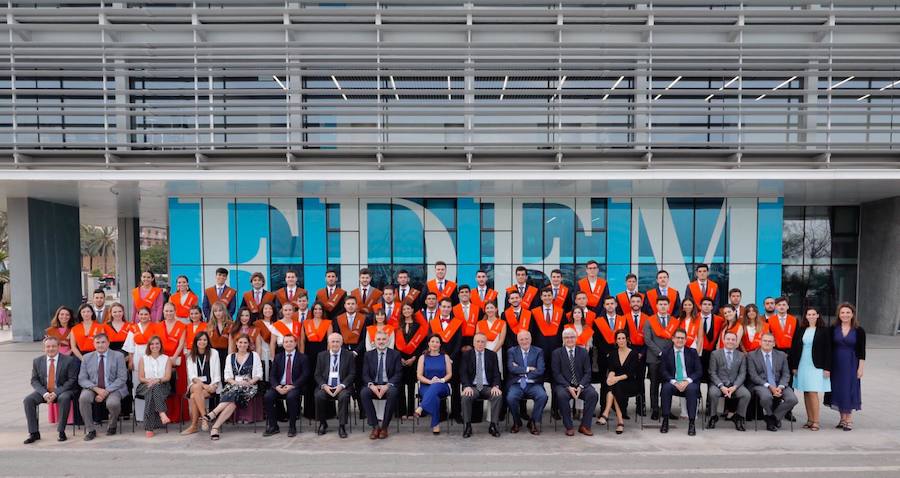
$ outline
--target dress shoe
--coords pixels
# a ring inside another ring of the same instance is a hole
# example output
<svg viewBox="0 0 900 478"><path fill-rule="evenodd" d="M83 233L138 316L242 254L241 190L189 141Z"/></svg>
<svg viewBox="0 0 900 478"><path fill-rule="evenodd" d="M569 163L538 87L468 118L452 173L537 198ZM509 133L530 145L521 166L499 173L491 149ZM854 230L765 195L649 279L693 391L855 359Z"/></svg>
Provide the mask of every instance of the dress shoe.
<svg viewBox="0 0 900 478"><path fill-rule="evenodd" d="M660 426L660 433L668 433L669 429L669 419L667 416L662 418L662 422Z"/></svg>
<svg viewBox="0 0 900 478"><path fill-rule="evenodd" d="M326 432L328 427L327 423L323 422L320 422L317 429L317 434L320 435L324 435Z"/></svg>
<svg viewBox="0 0 900 478"><path fill-rule="evenodd" d="M59 442L63 442L67 441L67 436L65 432L63 431L61 432L59 432L58 435L57 441Z"/></svg>
<svg viewBox="0 0 900 478"><path fill-rule="evenodd" d="M95 430L92 430L87 433L84 437L84 441L91 441L95 439L97 435Z"/></svg>
<svg viewBox="0 0 900 478"><path fill-rule="evenodd" d="M715 429L716 425L718 421L718 416L714 415L712 415L709 419L707 424L707 428L710 429Z"/></svg>
<svg viewBox="0 0 900 478"><path fill-rule="evenodd" d="M651 411L651 415L650 419L653 421L659 420L660 418L660 411L655 409Z"/></svg>
<svg viewBox="0 0 900 478"><path fill-rule="evenodd" d="M792 422L796 422L796 418L793 415L790 411L786 413L785 418L785 419L790 421Z"/></svg>
<svg viewBox="0 0 900 478"><path fill-rule="evenodd" d="M28 439L24 440L24 444L31 444L41 439L40 433L31 433L33 434L29 434Z"/></svg>
<svg viewBox="0 0 900 478"><path fill-rule="evenodd" d="M529 420L526 425L526 428L530 431L532 431L535 425L533 421L531 420Z"/></svg>
<svg viewBox="0 0 900 478"><path fill-rule="evenodd" d="M694 418L689 420L688 431L688 435L691 436L695 436L696 434L695 422Z"/></svg>
<svg viewBox="0 0 900 478"><path fill-rule="evenodd" d="M681 418L678 415L670 413L669 416L670 419L673 420L678 420Z"/></svg>
<svg viewBox="0 0 900 478"><path fill-rule="evenodd" d="M462 433L463 438L470 438L472 435L472 427L470 423L466 423L464 426L463 435Z"/></svg>
<svg viewBox="0 0 900 478"><path fill-rule="evenodd" d="M536 436L541 434L541 428L540 424L534 424L531 429L531 434Z"/></svg>
<svg viewBox="0 0 900 478"><path fill-rule="evenodd" d="M500 433L498 428L496 424L492 422L489 427L489 434L495 437L499 437Z"/></svg>
<svg viewBox="0 0 900 478"><path fill-rule="evenodd" d="M583 425L578 428L578 432L586 436L593 436L593 433L591 429Z"/></svg>
<svg viewBox="0 0 900 478"><path fill-rule="evenodd" d="M343 425L339 425L338 432L339 437L343 439L343 438L347 438L348 435L347 434L346 427Z"/></svg>
<svg viewBox="0 0 900 478"><path fill-rule="evenodd" d="M561 416L558 410L555 409L551 411L551 417L555 420L561 420L562 417Z"/></svg>
<svg viewBox="0 0 900 478"><path fill-rule="evenodd" d="M451 418L458 424L462 424L464 423L461 416L456 415Z"/></svg>
<svg viewBox="0 0 900 478"><path fill-rule="evenodd" d="M289 427L287 435L289 437L294 437L298 434L297 429L295 425Z"/></svg>
<svg viewBox="0 0 900 478"><path fill-rule="evenodd" d="M776 419L772 416L765 416L764 419L766 423L766 429L771 432L777 432L778 428L776 424Z"/></svg>
<svg viewBox="0 0 900 478"><path fill-rule="evenodd" d="M265 431L263 432L262 436L264 437L268 437L279 433L280 431L277 427L271 428L267 427Z"/></svg>
<svg viewBox="0 0 900 478"><path fill-rule="evenodd" d="M521 428L521 425L519 424L515 424L515 423L511 426L510 431L510 433L515 434L519 432Z"/></svg>
<svg viewBox="0 0 900 478"><path fill-rule="evenodd" d="M382 427L379 432L379 434L378 438L381 439L385 439L387 438L389 434L387 429L386 427Z"/></svg>
<svg viewBox="0 0 900 478"><path fill-rule="evenodd" d="M369 439L375 440L378 439L380 433L378 428L376 426L374 429L373 427L369 435Z"/></svg>
<svg viewBox="0 0 900 478"><path fill-rule="evenodd" d="M781 429L783 424L782 420L775 418L775 424L778 429Z"/></svg>
<svg viewBox="0 0 900 478"><path fill-rule="evenodd" d="M743 432L746 431L744 424L744 420L742 416L738 415L735 415L732 420L735 426L735 430Z"/></svg>
<svg viewBox="0 0 900 478"><path fill-rule="evenodd" d="M575 430L573 429L566 429L565 431L565 435L568 436L574 436L575 432Z"/></svg>
<svg viewBox="0 0 900 478"><path fill-rule="evenodd" d="M621 419L625 421L629 420L632 418L625 412L623 412Z"/></svg>

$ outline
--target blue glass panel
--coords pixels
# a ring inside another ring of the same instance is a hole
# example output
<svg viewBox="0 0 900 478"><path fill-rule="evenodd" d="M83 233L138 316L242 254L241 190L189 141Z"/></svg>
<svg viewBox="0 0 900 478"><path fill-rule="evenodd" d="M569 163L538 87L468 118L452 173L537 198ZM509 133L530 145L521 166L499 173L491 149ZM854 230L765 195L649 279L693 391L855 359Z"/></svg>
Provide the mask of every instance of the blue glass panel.
<svg viewBox="0 0 900 478"><path fill-rule="evenodd" d="M340 219L340 204L336 203L327 204L327 226L329 230L337 230L341 228Z"/></svg>
<svg viewBox="0 0 900 478"><path fill-rule="evenodd" d="M632 271L629 264L608 264L608 270L607 279L610 291L610 294L616 294L625 291L625 276Z"/></svg>
<svg viewBox="0 0 900 478"><path fill-rule="evenodd" d="M679 251L668 251L664 252L664 257L668 260L680 259L687 263L691 262L694 238L693 230L694 216L694 209L693 200L689 199L668 199L667 201L676 236L677 237L667 237L664 228L663 243L663 248L672 247L677 243L680 247ZM680 258L678 255L680 251Z"/></svg>
<svg viewBox="0 0 900 478"><path fill-rule="evenodd" d="M303 263L309 264L322 265L328 263L326 243L326 208L325 204L321 199L315 198L305 198L302 203L303 215Z"/></svg>
<svg viewBox="0 0 900 478"><path fill-rule="evenodd" d="M305 288L305 275L304 266L301 264L273 264L270 269L271 275L266 289L274 291L286 286L285 275L288 271L294 271L298 277L298 286ZM314 289L311 293L312 294L316 293Z"/></svg>
<svg viewBox="0 0 900 478"><path fill-rule="evenodd" d="M238 200L236 207L237 245L237 264L264 264L269 262L269 253L268 249L269 239L269 207L266 200Z"/></svg>
<svg viewBox="0 0 900 478"><path fill-rule="evenodd" d="M329 264L341 264L341 249L340 232L327 232L327 258Z"/></svg>
<svg viewBox="0 0 900 478"><path fill-rule="evenodd" d="M493 232L481 232L481 262L486 263L494 263L495 261L494 244L495 236Z"/></svg>
<svg viewBox="0 0 900 478"><path fill-rule="evenodd" d="M631 207L631 202L627 200L615 199L610 199L608 206L607 242L608 246L607 253L609 264L629 264L631 261L631 237L632 231L631 222L632 218Z"/></svg>
<svg viewBox="0 0 900 478"><path fill-rule="evenodd" d="M201 231L201 205L199 199L189 199L169 198L169 235L170 263L175 264L202 264Z"/></svg>
<svg viewBox="0 0 900 478"><path fill-rule="evenodd" d="M784 205L783 198L776 199L760 199L758 213L758 233L757 262L762 263L777 264L781 265L782 255L782 231L783 213Z"/></svg>
<svg viewBox="0 0 900 478"><path fill-rule="evenodd" d="M554 245L554 239L558 239L559 263L571 263L575 261L574 247L575 215L573 209L568 206L562 204L551 202L546 202L544 209L544 244L543 257L548 257Z"/></svg>
<svg viewBox="0 0 900 478"><path fill-rule="evenodd" d="M725 199L711 199L709 200L697 200L695 205L696 209L695 220L695 242L693 258L694 263L715 262L723 262L725 258L727 222L718 233L718 239L711 249L713 253L708 261L706 255L710 247L710 242L715 232L720 215L727 216L722 209Z"/></svg>
<svg viewBox="0 0 900 478"><path fill-rule="evenodd" d="M495 203L483 202L481 203L482 213L482 228L488 230L495 228Z"/></svg>
<svg viewBox="0 0 900 478"><path fill-rule="evenodd" d="M777 297L781 295L782 285L782 269L781 264L757 264L756 289L756 296L757 304L761 304L763 299L768 296Z"/></svg>
<svg viewBox="0 0 900 478"><path fill-rule="evenodd" d="M391 262L391 205L388 203L370 203L367 207L367 215L368 231L366 240L368 245L368 256L367 261L372 264L383 264Z"/></svg>
<svg viewBox="0 0 900 478"><path fill-rule="evenodd" d="M648 233L647 228L645 224L643 215L638 215L639 225L638 229L639 233L638 244L638 261L641 263L656 264L657 262Z"/></svg>
<svg viewBox="0 0 900 478"><path fill-rule="evenodd" d="M198 296L202 298L203 290L206 288L202 282L202 265L180 265L172 264L169 270L170 284L174 292L176 283L178 276L183 275L187 277L191 290L195 292Z"/></svg>
<svg viewBox="0 0 900 478"><path fill-rule="evenodd" d="M639 265L633 265L632 270L637 270L638 280L638 288L641 292L656 287L656 276L659 269L656 264L641 264Z"/></svg>
<svg viewBox="0 0 900 478"><path fill-rule="evenodd" d="M288 201L276 200L270 201L271 256L272 263L294 264L303 263L303 224L302 211L303 199L297 199Z"/></svg>
<svg viewBox="0 0 900 478"><path fill-rule="evenodd" d="M480 206L471 198L462 198L458 199L457 257L458 264L478 264L481 262L480 245ZM477 266L471 273L471 278L466 280L474 281L474 274L477 270Z"/></svg>
<svg viewBox="0 0 900 478"><path fill-rule="evenodd" d="M438 218L447 230L452 230L456 228L456 199L428 199L426 202L426 208Z"/></svg>
<svg viewBox="0 0 900 478"><path fill-rule="evenodd" d="M544 257L543 248L543 227L544 223L543 214L543 204L540 202L523 203L522 220L522 245L523 262L528 263L537 263L542 262Z"/></svg>
<svg viewBox="0 0 900 478"><path fill-rule="evenodd" d="M405 206L393 204L393 262L424 262L424 234L422 221L416 213ZM370 222L369 229L371 234L372 225ZM370 258L372 255L372 251L370 247Z"/></svg>

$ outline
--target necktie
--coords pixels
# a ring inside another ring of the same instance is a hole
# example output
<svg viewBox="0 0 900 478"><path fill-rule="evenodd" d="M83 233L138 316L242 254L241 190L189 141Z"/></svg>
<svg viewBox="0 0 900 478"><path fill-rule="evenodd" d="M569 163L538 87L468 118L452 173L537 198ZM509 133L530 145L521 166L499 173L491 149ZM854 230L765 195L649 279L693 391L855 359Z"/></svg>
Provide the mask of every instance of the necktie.
<svg viewBox="0 0 900 478"><path fill-rule="evenodd" d="M261 291L255 291L255 301L258 305L260 303L261 299Z"/></svg>
<svg viewBox="0 0 900 478"><path fill-rule="evenodd" d="M56 376L55 358L49 358L49 368L47 380L47 392L54 392L56 388L56 379L55 374Z"/></svg>
<svg viewBox="0 0 900 478"><path fill-rule="evenodd" d="M519 380L519 385L523 390L527 388L527 372L521 376ZM523 359L523 366L527 371L528 364L527 355L527 351L522 351Z"/></svg>
<svg viewBox="0 0 900 478"><path fill-rule="evenodd" d="M443 292L444 287L444 283L443 281L439 281L438 284L438 288L440 292Z"/></svg>
<svg viewBox="0 0 900 478"><path fill-rule="evenodd" d="M476 368L476 387L478 391L482 390L484 384L483 375L484 364L483 357L483 352L478 352L476 355L477 359Z"/></svg>
<svg viewBox="0 0 900 478"><path fill-rule="evenodd" d="M287 354L287 361L285 369L285 374L286 376L285 381L286 385L292 385L292 354Z"/></svg>
<svg viewBox="0 0 900 478"><path fill-rule="evenodd" d="M553 288L553 298L555 299L557 297L558 293L558 288Z"/></svg>
<svg viewBox="0 0 900 478"><path fill-rule="evenodd" d="M333 372L337 372L338 370L338 356L336 353L332 353L331 356L331 371ZM338 381L336 377L335 377L331 379L331 387L336 387L337 385L337 381Z"/></svg>
<svg viewBox="0 0 900 478"><path fill-rule="evenodd" d="M705 298L707 290L707 284L705 281L700 284L701 286L701 290L702 294Z"/></svg>
<svg viewBox="0 0 900 478"><path fill-rule="evenodd" d="M479 288L479 296L482 300L483 299L486 297L486 292L484 288Z"/></svg>
<svg viewBox="0 0 900 478"><path fill-rule="evenodd" d="M103 312L103 310L101 309L95 309L95 312L97 316L97 320L102 323L103 321L103 316L102 318Z"/></svg>
<svg viewBox="0 0 900 478"><path fill-rule="evenodd" d="M376 379L379 384L384 383L384 352L380 350L379 354L376 373Z"/></svg>
<svg viewBox="0 0 900 478"><path fill-rule="evenodd" d="M732 363L732 352L730 351L726 351L726 362L727 368L729 368L730 370Z"/></svg>
<svg viewBox="0 0 900 478"><path fill-rule="evenodd" d="M678 350L680 351L676 351L675 358L676 362L675 364L676 368L675 377L676 381L680 382L684 380L685 378L684 372L684 368L682 364L682 356L683 350Z"/></svg>
<svg viewBox="0 0 900 478"><path fill-rule="evenodd" d="M570 379L570 383L574 386L577 382L575 371L575 353L574 349L570 349L568 353L569 357Z"/></svg>
<svg viewBox="0 0 900 478"><path fill-rule="evenodd" d="M428 311L428 319L429 321L433 320L434 316L434 311Z"/></svg>
<svg viewBox="0 0 900 478"><path fill-rule="evenodd" d="M329 287L328 290L328 296L329 300L333 295L334 293L334 289L333 287Z"/></svg>
<svg viewBox="0 0 900 478"><path fill-rule="evenodd" d="M609 325L610 330L615 331L615 317L609 317L608 315L608 319Z"/></svg>
<svg viewBox="0 0 900 478"><path fill-rule="evenodd" d="M779 317L780 325L782 329L783 330L784 330L786 323L786 317Z"/></svg>
<svg viewBox="0 0 900 478"><path fill-rule="evenodd" d="M634 314L634 318L635 328L638 329L639 329L640 325L640 318L639 314Z"/></svg>
<svg viewBox="0 0 900 478"><path fill-rule="evenodd" d="M402 302L405 298L406 294L406 290L405 288L401 288L401 294L400 296Z"/></svg>
<svg viewBox="0 0 900 478"><path fill-rule="evenodd" d="M707 333L708 334L710 330L710 318L711 317L708 316L704 317L704 328Z"/></svg>
<svg viewBox="0 0 900 478"><path fill-rule="evenodd" d="M661 317L661 324L663 328L666 328L667 324L667 316L663 316L665 317Z"/></svg>
<svg viewBox="0 0 900 478"><path fill-rule="evenodd" d="M307 313L308 312L304 311L300 314L300 320L301 322L305 321Z"/></svg>
<svg viewBox="0 0 900 478"><path fill-rule="evenodd" d="M388 305L386 308L386 317L389 318L392 316L392 306Z"/></svg>
<svg viewBox="0 0 900 478"><path fill-rule="evenodd" d="M524 292L525 288L523 286L519 286L518 289L520 296L524 296Z"/></svg>
<svg viewBox="0 0 900 478"><path fill-rule="evenodd" d="M221 287L217 287L217 296L220 297L221 297L223 292L223 288Z"/></svg>
<svg viewBox="0 0 900 478"><path fill-rule="evenodd" d="M106 387L105 380L105 354L100 354L97 375L97 387L103 389Z"/></svg>
<svg viewBox="0 0 900 478"><path fill-rule="evenodd" d="M293 300L294 290L295 289L288 289L288 300L291 301Z"/></svg>
<svg viewBox="0 0 900 478"><path fill-rule="evenodd" d="M355 320L355 314L351 316L351 315L348 314L347 317L348 323L348 327L351 329L355 328L353 327Z"/></svg>
<svg viewBox="0 0 900 478"><path fill-rule="evenodd" d="M547 308L546 308L544 313L544 317L545 321L549 323L551 320L552 316L551 309Z"/></svg>
<svg viewBox="0 0 900 478"><path fill-rule="evenodd" d="M367 287L364 287L362 290L362 302L364 303L366 302L367 294Z"/></svg>
<svg viewBox="0 0 900 478"><path fill-rule="evenodd" d="M777 382L774 374L772 361L770 352L765 355L766 374L767 376L767 382L772 386L776 386Z"/></svg>

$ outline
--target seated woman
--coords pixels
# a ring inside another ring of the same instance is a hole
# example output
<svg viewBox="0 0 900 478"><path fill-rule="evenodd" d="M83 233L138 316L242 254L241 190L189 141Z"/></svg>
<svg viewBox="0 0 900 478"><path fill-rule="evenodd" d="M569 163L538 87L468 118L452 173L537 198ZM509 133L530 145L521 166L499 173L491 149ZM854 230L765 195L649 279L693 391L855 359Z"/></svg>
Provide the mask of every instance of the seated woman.
<svg viewBox="0 0 900 478"><path fill-rule="evenodd" d="M268 373L268 363L264 361L260 352L262 348L262 342L260 330L253 325L253 318L250 310L246 308L240 308L238 311L238 319L232 327L232 331L229 340L229 353L235 352L235 339L241 335L245 335L249 338L250 344L249 351L258 354L262 369L262 382L259 388L264 391L268 389L267 381ZM251 399L247 406L239 408L236 412L235 420L239 423L251 423L263 420L263 397L261 394Z"/></svg>
<svg viewBox="0 0 900 478"><path fill-rule="evenodd" d="M433 334L427 341L428 350L419 357L417 368L417 377L420 384L419 389L421 401L414 414L419 417L426 413L431 415L431 426L434 435L440 434L440 405L442 400L450 395L450 388L448 384L452 376L451 359L441 351L441 340L439 336Z"/></svg>
<svg viewBox="0 0 900 478"><path fill-rule="evenodd" d="M617 417L616 434L622 434L624 430L624 411L629 397L638 395L643 382L639 378L639 369L638 354L628 347L628 338L625 330L615 331L616 350L611 352L608 357L606 384L609 388L605 400L606 405L601 415L600 424L606 424L610 411L614 406Z"/></svg>
<svg viewBox="0 0 900 478"><path fill-rule="evenodd" d="M147 438L154 436L154 430L169 424L170 420L166 413L167 409L166 400L171 390L172 362L169 357L162 353L162 341L159 336L153 336L148 343L147 348L138 365L138 371L139 383L137 387L137 393L145 398L143 421Z"/></svg>
<svg viewBox="0 0 900 478"><path fill-rule="evenodd" d="M186 360L188 390L186 397L188 401L191 420L190 426L181 433L185 435L197 433L197 427L200 417L207 414L207 398L220 391L221 379L218 354L210 346L208 333L201 331L195 335ZM208 431L208 424L205 420L200 426L203 431Z"/></svg>
<svg viewBox="0 0 900 478"><path fill-rule="evenodd" d="M260 358L257 353L250 351L250 337L242 334L235 341L236 352L227 355L224 375L225 387L222 392L219 405L213 410L201 418L208 422L214 422L210 428L210 438L215 441L220 439L219 432L222 424L240 407L245 407L257 394L257 384L262 378L262 366Z"/></svg>

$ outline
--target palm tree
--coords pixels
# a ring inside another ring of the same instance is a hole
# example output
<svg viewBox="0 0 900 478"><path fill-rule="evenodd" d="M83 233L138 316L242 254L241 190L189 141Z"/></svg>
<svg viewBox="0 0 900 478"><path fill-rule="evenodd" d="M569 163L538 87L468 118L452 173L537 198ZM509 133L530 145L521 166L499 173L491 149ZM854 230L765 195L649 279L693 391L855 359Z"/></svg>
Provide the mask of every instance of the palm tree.
<svg viewBox="0 0 900 478"><path fill-rule="evenodd" d="M114 255L116 251L117 229L113 227L100 227L96 229L96 234L94 238L96 249L99 256L103 258L103 262L104 272L109 272L108 259L110 255Z"/></svg>
<svg viewBox="0 0 900 478"><path fill-rule="evenodd" d="M96 243L95 238L96 234L96 230L95 226L81 224L80 245L82 255L88 257L89 261L89 271L93 271L93 259L97 254Z"/></svg>

